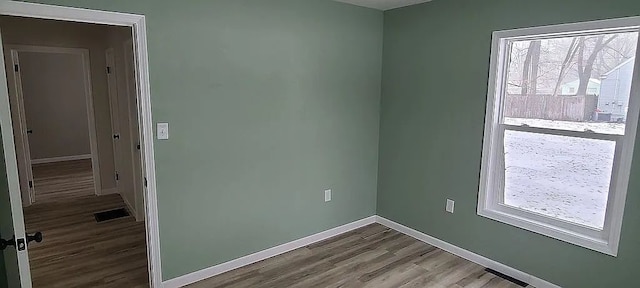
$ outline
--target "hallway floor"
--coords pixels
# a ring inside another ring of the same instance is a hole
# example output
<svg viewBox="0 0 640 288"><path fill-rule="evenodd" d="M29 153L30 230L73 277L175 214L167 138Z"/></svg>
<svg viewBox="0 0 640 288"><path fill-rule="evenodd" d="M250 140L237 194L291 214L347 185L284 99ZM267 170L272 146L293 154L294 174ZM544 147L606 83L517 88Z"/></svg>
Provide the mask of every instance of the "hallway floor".
<svg viewBox="0 0 640 288"><path fill-rule="evenodd" d="M70 200L78 197L94 195L94 182L91 159L39 164L34 164L32 168L34 180L34 188L36 196L36 202L41 203Z"/></svg>
<svg viewBox="0 0 640 288"><path fill-rule="evenodd" d="M46 191L55 191L61 198L49 197L44 201L39 197L34 205L24 208L25 223L28 233L42 232L44 240L40 243L31 242L29 246L29 253L33 285L35 287L148 287L148 281L145 227L144 222L136 222L134 217L130 216L97 223L93 213L127 207L120 195L116 194L95 197L92 184L82 189L67 193L62 189L51 189ZM62 168L58 169L53 165L49 165L49 170L39 171L39 175L48 175L54 186L71 188L84 186L87 178L81 169L71 168L62 163ZM73 178L80 179L74 184ZM91 178L90 166L88 174ZM65 175L64 171L70 172Z"/></svg>

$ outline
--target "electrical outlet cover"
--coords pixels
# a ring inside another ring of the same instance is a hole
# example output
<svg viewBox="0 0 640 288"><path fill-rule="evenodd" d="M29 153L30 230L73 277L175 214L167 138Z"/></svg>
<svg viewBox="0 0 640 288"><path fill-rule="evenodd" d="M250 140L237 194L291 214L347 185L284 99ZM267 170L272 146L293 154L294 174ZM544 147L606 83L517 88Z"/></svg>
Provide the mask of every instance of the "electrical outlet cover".
<svg viewBox="0 0 640 288"><path fill-rule="evenodd" d="M455 202L453 200L447 199L446 207L446 211L450 213L454 213Z"/></svg>
<svg viewBox="0 0 640 288"><path fill-rule="evenodd" d="M332 190L328 189L324 191L325 195L325 202L327 202L331 201L332 197Z"/></svg>

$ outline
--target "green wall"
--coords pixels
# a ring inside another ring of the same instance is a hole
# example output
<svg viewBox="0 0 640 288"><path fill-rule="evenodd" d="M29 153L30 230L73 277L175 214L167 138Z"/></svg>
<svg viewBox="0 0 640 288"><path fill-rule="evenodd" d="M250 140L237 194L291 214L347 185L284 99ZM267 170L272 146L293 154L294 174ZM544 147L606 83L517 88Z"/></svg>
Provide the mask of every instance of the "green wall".
<svg viewBox="0 0 640 288"><path fill-rule="evenodd" d="M640 263L640 186L640 152L636 152L634 161L619 253L616 258L480 217L476 213L489 65L491 33L496 30L609 18L640 15L640 0L613 1L591 0L492 0L488 1L468 0L437 0L426 4L386 12L384 25L383 92L381 107L381 129L378 198L378 214L438 238L565 287L637 287L637 273ZM456 199L456 214L445 213L446 198Z"/></svg>
<svg viewBox="0 0 640 288"><path fill-rule="evenodd" d="M169 122L171 140L156 142L157 185L163 279L170 279L375 214L376 200L383 13L377 11L324 0L192 0L188 1L128 0L96 1L84 0L47 0L34 2L143 14L147 21L153 117L154 122ZM324 204L324 188L333 188L333 202Z"/></svg>
<svg viewBox="0 0 640 288"><path fill-rule="evenodd" d="M3 253L0 253L0 287L4 287L8 286L7 282L7 278L5 266Z"/></svg>
<svg viewBox="0 0 640 288"><path fill-rule="evenodd" d="M619 256L615 258L476 216L477 199L491 33L495 30L636 15L640 14L639 1L557 0L441 0L387 12L383 13L324 0L236 0L152 1L39 0L43 3L143 14L147 16L153 113L154 121L171 123L171 140L155 142L163 279L169 279L375 214L377 189L377 214L565 287L629 287L640 262L640 225L640 210L626 209ZM626 207L640 206L640 177L632 178ZM443 212L446 197L457 201L455 215ZM334 200L326 205L323 201L323 189L334 189ZM639 175L640 155L634 161L632 175Z"/></svg>

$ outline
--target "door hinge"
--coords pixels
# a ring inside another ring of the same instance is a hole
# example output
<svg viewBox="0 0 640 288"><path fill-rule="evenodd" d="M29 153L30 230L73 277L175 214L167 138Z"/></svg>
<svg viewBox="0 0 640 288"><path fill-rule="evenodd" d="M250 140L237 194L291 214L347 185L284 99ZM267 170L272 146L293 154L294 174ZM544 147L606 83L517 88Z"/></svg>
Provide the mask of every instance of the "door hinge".
<svg viewBox="0 0 640 288"><path fill-rule="evenodd" d="M29 188L33 188L33 181L28 181Z"/></svg>
<svg viewBox="0 0 640 288"><path fill-rule="evenodd" d="M115 172L115 180L118 181L119 181L119 173L117 172Z"/></svg>
<svg viewBox="0 0 640 288"><path fill-rule="evenodd" d="M14 70L15 72L19 72L19 65L17 64L14 65Z"/></svg>
<svg viewBox="0 0 640 288"><path fill-rule="evenodd" d="M148 178L144 177L144 187L148 187L148 184L147 179Z"/></svg>
<svg viewBox="0 0 640 288"><path fill-rule="evenodd" d="M111 67L109 66L106 67L107 74L111 74Z"/></svg>

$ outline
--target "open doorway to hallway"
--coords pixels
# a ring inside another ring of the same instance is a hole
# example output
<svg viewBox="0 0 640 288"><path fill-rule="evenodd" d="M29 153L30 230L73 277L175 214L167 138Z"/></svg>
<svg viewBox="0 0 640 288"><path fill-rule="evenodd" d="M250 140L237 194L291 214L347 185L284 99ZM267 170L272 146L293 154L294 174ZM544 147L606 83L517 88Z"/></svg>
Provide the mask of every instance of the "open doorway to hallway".
<svg viewBox="0 0 640 288"><path fill-rule="evenodd" d="M147 249L145 225L144 182L140 149L135 61L131 28L19 17L0 16L0 27L2 34L16 150L26 230L30 234L42 232L43 242L29 244L29 252L33 287L148 287Z"/></svg>

